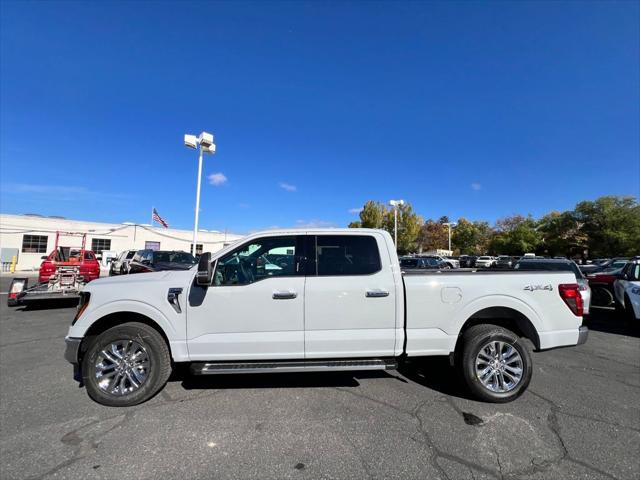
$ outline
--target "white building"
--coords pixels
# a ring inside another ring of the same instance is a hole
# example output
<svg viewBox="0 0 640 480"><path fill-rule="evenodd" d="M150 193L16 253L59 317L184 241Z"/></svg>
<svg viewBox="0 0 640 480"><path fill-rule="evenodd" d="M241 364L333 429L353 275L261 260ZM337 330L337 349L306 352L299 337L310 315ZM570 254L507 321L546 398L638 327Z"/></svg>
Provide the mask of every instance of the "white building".
<svg viewBox="0 0 640 480"><path fill-rule="evenodd" d="M112 224L71 220L60 217L48 217L37 215L18 215L0 214L0 259L5 267L13 255L17 256L17 270L29 270L39 268L42 256L49 254L55 248L56 232L86 233L86 248L101 256L102 252L120 252L127 249L154 249L191 251L193 231L153 227L147 224ZM213 231L199 230L196 253L217 251L242 236ZM80 247L82 240L81 236L60 236L59 247Z"/></svg>

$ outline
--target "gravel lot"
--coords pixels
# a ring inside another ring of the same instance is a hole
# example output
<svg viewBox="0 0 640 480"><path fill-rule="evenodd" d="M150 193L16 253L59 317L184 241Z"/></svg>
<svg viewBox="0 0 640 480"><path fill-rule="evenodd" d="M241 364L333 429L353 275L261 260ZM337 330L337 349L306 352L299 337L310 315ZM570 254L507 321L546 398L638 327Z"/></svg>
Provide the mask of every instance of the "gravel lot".
<svg viewBox="0 0 640 480"><path fill-rule="evenodd" d="M520 478L543 479L597 478L640 479L640 341L637 330L630 331L607 310L596 311L588 323L592 330L587 345L534 354L534 375L530 388L518 401L504 405L483 404L469 399L445 360L433 359L416 369L392 373L243 375L201 378L176 375L162 392L146 404L126 409L107 408L94 403L72 379L72 367L63 360L64 338L75 307L36 310L8 309L5 295L0 296L0 458L2 479L25 478L275 478L438 478L447 479ZM9 278L1 277L0 292L7 292Z"/></svg>

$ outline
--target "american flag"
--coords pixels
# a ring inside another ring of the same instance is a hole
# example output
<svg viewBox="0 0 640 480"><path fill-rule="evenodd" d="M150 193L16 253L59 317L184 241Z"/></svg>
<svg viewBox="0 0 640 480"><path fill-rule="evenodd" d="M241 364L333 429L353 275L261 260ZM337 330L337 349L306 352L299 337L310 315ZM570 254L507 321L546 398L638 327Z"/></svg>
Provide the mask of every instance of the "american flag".
<svg viewBox="0 0 640 480"><path fill-rule="evenodd" d="M153 220L159 223L165 228L169 228L169 224L160 216L155 208L153 208L153 214L152 216Z"/></svg>

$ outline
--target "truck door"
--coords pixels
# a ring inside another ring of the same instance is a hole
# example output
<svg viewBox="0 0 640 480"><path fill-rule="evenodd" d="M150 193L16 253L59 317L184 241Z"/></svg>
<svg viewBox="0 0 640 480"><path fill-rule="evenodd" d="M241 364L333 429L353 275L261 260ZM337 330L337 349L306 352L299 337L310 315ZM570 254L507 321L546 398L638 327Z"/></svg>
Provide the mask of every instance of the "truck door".
<svg viewBox="0 0 640 480"><path fill-rule="evenodd" d="M389 357L394 355L396 328L396 290L390 259L382 235L357 232L353 234L321 234L308 236L308 273L305 289L305 358L366 357Z"/></svg>
<svg viewBox="0 0 640 480"><path fill-rule="evenodd" d="M303 259L304 236L267 235L247 242L216 261L212 285L205 288L192 285L189 293L187 316L187 344L191 360L249 360L272 359L304 359L304 266Z"/></svg>

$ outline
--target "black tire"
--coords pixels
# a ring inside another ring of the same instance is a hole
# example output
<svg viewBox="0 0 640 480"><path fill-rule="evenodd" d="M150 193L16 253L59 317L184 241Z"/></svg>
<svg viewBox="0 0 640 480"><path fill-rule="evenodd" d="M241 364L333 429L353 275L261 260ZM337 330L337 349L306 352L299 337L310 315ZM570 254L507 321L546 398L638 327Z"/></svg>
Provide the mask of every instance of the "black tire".
<svg viewBox="0 0 640 480"><path fill-rule="evenodd" d="M514 400L525 391L532 377L532 362L529 350L524 342L513 332L497 325L487 324L471 326L463 335L459 367L466 383L473 396L482 401L497 403L504 403ZM476 373L476 358L483 347L494 340L507 343L513 347L520 356L522 363L522 376L518 383L510 390L506 392L495 392L484 386Z"/></svg>
<svg viewBox="0 0 640 480"><path fill-rule="evenodd" d="M95 401L103 405L120 407L137 405L150 399L164 387L171 373L171 358L168 346L164 339L158 331L146 324L135 322L130 322L115 326L92 338L82 360L82 372L83 382L86 387L88 395ZM99 353L112 343L119 340L133 340L145 349L149 358L149 368L147 377L137 390L123 395L115 395L101 389L95 375L95 368Z"/></svg>

